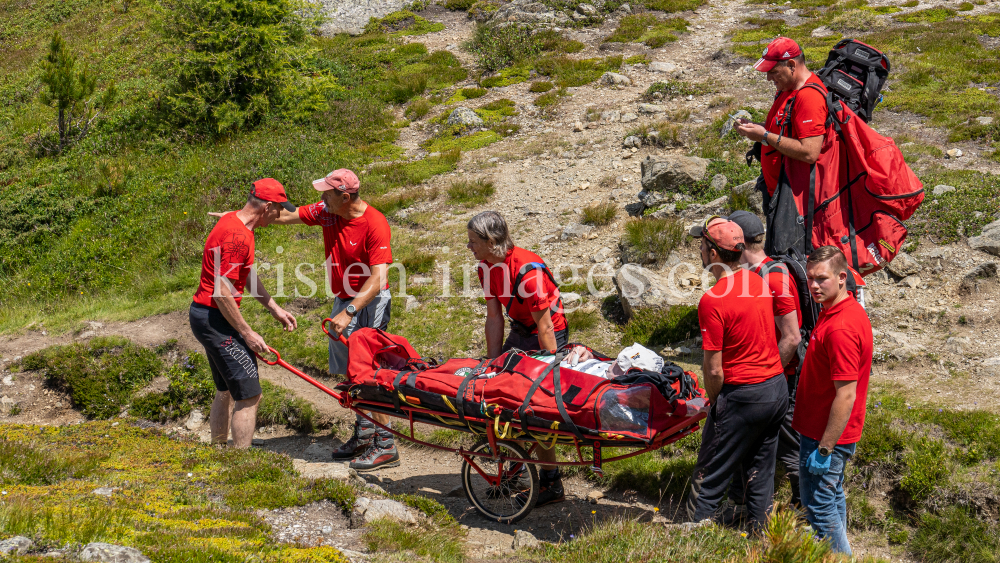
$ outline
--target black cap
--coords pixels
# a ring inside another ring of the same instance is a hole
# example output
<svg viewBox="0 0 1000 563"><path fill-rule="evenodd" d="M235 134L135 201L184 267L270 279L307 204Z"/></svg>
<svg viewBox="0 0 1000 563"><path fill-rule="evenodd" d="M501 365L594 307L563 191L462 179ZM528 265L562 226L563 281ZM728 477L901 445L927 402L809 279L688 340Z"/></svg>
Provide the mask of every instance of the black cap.
<svg viewBox="0 0 1000 563"><path fill-rule="evenodd" d="M764 225L760 219L755 214L741 210L733 212L726 218L738 224L743 232L745 239L753 239L765 233Z"/></svg>

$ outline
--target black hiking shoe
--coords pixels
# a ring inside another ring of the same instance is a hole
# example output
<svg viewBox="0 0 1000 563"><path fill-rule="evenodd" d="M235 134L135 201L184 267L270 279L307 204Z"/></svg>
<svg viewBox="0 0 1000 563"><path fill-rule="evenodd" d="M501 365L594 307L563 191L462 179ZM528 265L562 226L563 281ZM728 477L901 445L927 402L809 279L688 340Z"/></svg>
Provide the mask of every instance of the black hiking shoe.
<svg viewBox="0 0 1000 563"><path fill-rule="evenodd" d="M717 521L720 525L731 528L740 529L745 528L748 522L748 512L745 504L738 504L731 500L727 500L721 507Z"/></svg>
<svg viewBox="0 0 1000 563"><path fill-rule="evenodd" d="M371 442L367 449L362 454L351 461L349 467L359 472L370 471L382 468L396 467L400 465L400 460L398 451L390 434L390 438L384 438L380 436L376 436Z"/></svg>
<svg viewBox="0 0 1000 563"><path fill-rule="evenodd" d="M359 416L355 423L354 433L350 439L332 452L331 458L336 461L353 459L366 451L371 444L376 433L376 427L369 421Z"/></svg>
<svg viewBox="0 0 1000 563"><path fill-rule="evenodd" d="M558 469L542 470L539 482L540 490L538 498L535 504L535 508L560 502L565 501L565 494L563 485L562 485L560 473ZM528 492L526 491L517 495L516 500L523 505L528 499Z"/></svg>

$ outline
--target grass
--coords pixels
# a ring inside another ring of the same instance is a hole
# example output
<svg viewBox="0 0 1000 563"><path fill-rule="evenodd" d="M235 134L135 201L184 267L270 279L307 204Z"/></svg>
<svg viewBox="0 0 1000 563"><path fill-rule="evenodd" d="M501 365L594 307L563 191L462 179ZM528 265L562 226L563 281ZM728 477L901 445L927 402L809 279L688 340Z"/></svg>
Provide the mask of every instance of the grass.
<svg viewBox="0 0 1000 563"><path fill-rule="evenodd" d="M582 209L583 210L581 223L598 226L605 226L614 221L618 213L618 206L611 201L605 201L592 204Z"/></svg>
<svg viewBox="0 0 1000 563"><path fill-rule="evenodd" d="M687 31L688 22L682 18L672 18L665 20L661 20L651 13L642 13L627 16L621 19L619 25L604 41L609 42L620 42L624 43L633 42L643 43L652 48L659 47L668 42L676 41L677 37L673 32L682 33Z"/></svg>
<svg viewBox="0 0 1000 563"><path fill-rule="evenodd" d="M448 526L439 526L429 523L424 523L413 526L381 519L370 524L363 537L370 552L383 554L399 552L415 555L423 559L427 559L442 563L461 563L467 559L463 543L464 533L454 521Z"/></svg>
<svg viewBox="0 0 1000 563"><path fill-rule="evenodd" d="M374 18L365 26L365 32L369 34L386 33L397 36L414 35L421 35L444 30L444 24L429 21L408 10L401 10L387 15L381 18Z"/></svg>
<svg viewBox="0 0 1000 563"><path fill-rule="evenodd" d="M449 10L458 11L466 11L473 6L476 2L476 0L446 0L443 5Z"/></svg>
<svg viewBox="0 0 1000 563"><path fill-rule="evenodd" d="M648 347L662 346L688 339L699 334L698 329L697 307L679 305L661 309L641 309L635 312L622 329L621 344L627 346L633 343L639 343Z"/></svg>
<svg viewBox="0 0 1000 563"><path fill-rule="evenodd" d="M404 112L405 117L412 120L418 120L423 118L430 112L431 104L426 98L417 98L411 101Z"/></svg>
<svg viewBox="0 0 1000 563"><path fill-rule="evenodd" d="M598 322L598 318L595 313L591 313L581 310L575 310L566 314L567 325L571 334L576 338L576 333L587 331L597 326Z"/></svg>
<svg viewBox="0 0 1000 563"><path fill-rule="evenodd" d="M542 58L534 65L539 74L550 77L557 86L564 87L573 87L586 85L598 79L605 72L618 70L622 65L622 56L611 56L603 58L583 59L575 59L561 55Z"/></svg>
<svg viewBox="0 0 1000 563"><path fill-rule="evenodd" d="M661 93L665 98L695 96L699 96L711 93L715 90L711 83L705 83L693 84L681 81L663 81L655 82L648 87L644 95L644 99L651 100L654 93Z"/></svg>
<svg viewBox="0 0 1000 563"><path fill-rule="evenodd" d="M304 433L313 433L317 428L317 422L318 413L313 405L303 398L295 397L293 393L287 389L276 386L267 381L261 381L263 395L258 408L257 419L257 424L261 426L276 425L284 425Z"/></svg>
<svg viewBox="0 0 1000 563"><path fill-rule="evenodd" d="M683 226L679 220L673 218L653 219L643 219L635 218L628 221L625 226L624 242L641 255L652 254L657 261L665 260L669 255L683 240L684 232Z"/></svg>
<svg viewBox="0 0 1000 563"><path fill-rule="evenodd" d="M538 93L542 93L547 92L553 89L553 84L548 81L537 81L532 83L529 88L529 92Z"/></svg>
<svg viewBox="0 0 1000 563"><path fill-rule="evenodd" d="M951 506L937 514L929 513L921 515L918 530L909 545L910 552L926 561L935 562L960 561L964 563L988 563L996 561L996 555L1000 549L1000 535L994 523L990 523L958 506Z"/></svg>
<svg viewBox="0 0 1000 563"><path fill-rule="evenodd" d="M1000 200L1000 182L995 176L967 170L954 170L932 169L921 174L921 180L928 186L945 184L957 187L957 191L938 196L928 194L923 204L907 223L911 234L927 238L937 244L944 244L958 240L963 236L973 236L979 233L984 225L992 221Z"/></svg>
<svg viewBox="0 0 1000 563"><path fill-rule="evenodd" d="M0 484L11 485L48 486L70 479L83 479L93 474L104 457L101 453L83 454L60 450L44 449L35 445L1 439L0 444Z"/></svg>
<svg viewBox="0 0 1000 563"><path fill-rule="evenodd" d="M645 0L644 3L647 9L661 11L670 13L694 10L706 4L708 0Z"/></svg>
<svg viewBox="0 0 1000 563"><path fill-rule="evenodd" d="M459 103L463 101L474 99L484 96L487 92L487 89L476 87L459 88L455 93L447 102L449 104Z"/></svg>
<svg viewBox="0 0 1000 563"><path fill-rule="evenodd" d="M452 204L457 204L469 207L477 205L485 204L495 192L495 188L492 181L481 179L475 180L462 180L453 182L447 191L447 201Z"/></svg>
<svg viewBox="0 0 1000 563"><path fill-rule="evenodd" d="M536 107L543 108L550 108L556 105L564 98L569 95L565 87L562 87L557 90L548 92L536 97L533 103ZM546 82L547 85L552 83Z"/></svg>
<svg viewBox="0 0 1000 563"><path fill-rule="evenodd" d="M940 6L899 15L895 17L895 20L906 23L939 23L956 16L958 12L953 9Z"/></svg>

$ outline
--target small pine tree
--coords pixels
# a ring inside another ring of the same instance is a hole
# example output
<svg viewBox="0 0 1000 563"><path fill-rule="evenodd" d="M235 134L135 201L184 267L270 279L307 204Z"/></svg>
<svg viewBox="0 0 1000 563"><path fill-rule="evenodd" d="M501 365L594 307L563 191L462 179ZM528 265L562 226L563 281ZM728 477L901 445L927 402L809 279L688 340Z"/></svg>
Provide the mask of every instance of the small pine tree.
<svg viewBox="0 0 1000 563"><path fill-rule="evenodd" d="M91 126L105 110L113 104L116 97L116 90L113 82L100 96L93 97L98 82L85 66L81 71L76 71L76 57L70 51L58 32L53 35L49 48L49 52L41 64L42 68L41 82L45 87L39 94L40 102L57 110L57 142L47 142L40 133L39 138L47 152L59 154L72 144L86 136Z"/></svg>

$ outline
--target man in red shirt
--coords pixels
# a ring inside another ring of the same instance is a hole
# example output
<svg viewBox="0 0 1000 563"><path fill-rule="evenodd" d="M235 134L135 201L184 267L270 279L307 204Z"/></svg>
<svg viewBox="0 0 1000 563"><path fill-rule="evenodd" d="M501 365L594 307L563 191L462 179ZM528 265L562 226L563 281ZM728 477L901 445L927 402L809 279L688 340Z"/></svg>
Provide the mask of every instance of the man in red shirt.
<svg viewBox="0 0 1000 563"><path fill-rule="evenodd" d="M485 329L488 357L492 359L514 348L522 350L546 350L554 353L568 342L568 326L563 312L559 289L550 271L538 255L514 245L504 218L496 211L485 211L474 216L467 224L468 248L479 262L477 270L487 304L487 315ZM565 497L558 466L543 464L540 479L541 490L536 507L562 501ZM556 462L556 452L539 444L536 457L542 462ZM504 309L511 320L511 331L504 341Z"/></svg>
<svg viewBox="0 0 1000 563"><path fill-rule="evenodd" d="M390 319L391 295L388 286L388 266L392 261L390 227L384 215L359 197L360 181L352 171L340 168L312 184L322 194L321 201L298 209L296 213L283 212L276 224L303 224L322 227L326 260L325 264L332 293L335 297L331 317L333 321L330 327L335 334L349 336L355 329L365 327L386 329ZM353 436L333 452L333 459L351 459L350 467L359 471L369 471L382 467L399 466L399 456L391 433L376 426L358 414ZM331 374L345 374L348 364L348 350L342 343L332 340L329 344L329 370ZM385 415L373 414L378 423L389 426L391 421Z"/></svg>
<svg viewBox="0 0 1000 563"><path fill-rule="evenodd" d="M261 393L255 352L264 355L268 354L268 348L263 338L250 327L241 314L240 305L244 289L249 281L249 291L289 332L297 327L295 317L280 307L258 281L256 272L252 267L254 260L254 228L269 225L278 218L282 208L294 211L295 207L288 202L283 186L274 179L268 178L254 182L246 204L242 209L225 214L213 228L204 245L201 279L189 310L189 320L194 336L204 346L217 390L211 409L210 422L213 443L225 444L231 429L234 447L246 448L251 445Z"/></svg>
<svg viewBox="0 0 1000 563"><path fill-rule="evenodd" d="M773 299L773 308L778 349L786 378L789 397L788 407L779 436L777 455L785 468L785 474L791 484L792 496L790 502L794 507L800 504L799 487L799 436L791 426L794 407L794 398L798 375L799 361L798 351L801 340L800 328L802 323L798 291L786 268L776 263L763 252L765 230L763 223L756 215L745 211L737 211L726 217L739 225L744 235L745 246L739 263L763 278L766 286ZM745 475L743 479L734 479L727 495L732 504L732 515L723 517L724 523L734 523L745 518Z"/></svg>
<svg viewBox="0 0 1000 563"><path fill-rule="evenodd" d="M738 266L745 245L742 231L736 223L716 216L707 219L704 225L692 227L690 235L701 239L701 258L718 282L701 297L697 310L702 335L704 385L712 406L702 434L702 442L692 479L692 486L687 502L688 515L694 522L713 517L732 479L739 479L741 468L749 477L746 489L748 515L752 526L759 531L764 527L772 502L776 450L779 430L787 408L787 387L776 341L772 298L760 276Z"/></svg>
<svg viewBox="0 0 1000 563"><path fill-rule="evenodd" d="M872 360L873 338L870 321L864 309L851 295L847 288L848 270L847 261L842 251L833 246L824 246L814 251L807 260L807 275L813 299L823 307L818 320L811 334L799 382L793 426L801 435L800 454L800 480L802 503L806 510L807 519L820 536L827 539L834 551L852 555L847 536L846 502L843 486L845 464L854 454L864 426L867 393Z"/></svg>

